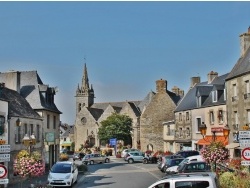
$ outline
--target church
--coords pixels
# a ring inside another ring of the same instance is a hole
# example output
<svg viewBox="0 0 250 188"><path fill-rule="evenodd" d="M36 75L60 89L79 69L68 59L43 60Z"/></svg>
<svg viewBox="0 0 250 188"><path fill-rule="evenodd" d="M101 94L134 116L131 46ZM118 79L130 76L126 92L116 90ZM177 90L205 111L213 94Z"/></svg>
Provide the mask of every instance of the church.
<svg viewBox="0 0 250 188"><path fill-rule="evenodd" d="M79 150L87 140L91 145L100 147L105 145L105 143L101 143L98 137L98 129L101 125L101 122L114 113L128 115L133 120L132 124L131 141L130 145L134 148L141 149L142 151L149 150L155 151L163 149L163 127L162 122L171 121L174 119L174 110L176 107L178 102L184 94L183 90L175 87L170 91L167 90L167 80L156 80L156 92L150 91L144 99L140 101L109 102L103 103L95 103L94 100L95 96L93 86L89 84L87 68L85 63L81 85L78 84L76 91L76 114L74 135L75 143L75 150Z"/></svg>

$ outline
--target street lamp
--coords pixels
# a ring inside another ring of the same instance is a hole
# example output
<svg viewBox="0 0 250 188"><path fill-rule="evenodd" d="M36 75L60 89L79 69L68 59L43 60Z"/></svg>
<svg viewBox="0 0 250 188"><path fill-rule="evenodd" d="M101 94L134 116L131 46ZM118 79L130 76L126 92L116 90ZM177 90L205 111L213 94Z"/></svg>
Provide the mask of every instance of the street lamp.
<svg viewBox="0 0 250 188"><path fill-rule="evenodd" d="M200 132L203 137L203 139L207 141L205 138L207 129L206 124L205 125L203 121L200 127ZM230 133L230 130L227 124L224 128L223 126L223 135L226 140L227 138L228 137ZM211 131L212 133L213 142L217 141L216 140L216 131Z"/></svg>
<svg viewBox="0 0 250 188"><path fill-rule="evenodd" d="M27 147L30 155L31 153L31 147L35 145L36 145L36 139L34 134L33 132L31 136L28 136L28 134L25 134L25 135L22 141L23 141L23 145Z"/></svg>

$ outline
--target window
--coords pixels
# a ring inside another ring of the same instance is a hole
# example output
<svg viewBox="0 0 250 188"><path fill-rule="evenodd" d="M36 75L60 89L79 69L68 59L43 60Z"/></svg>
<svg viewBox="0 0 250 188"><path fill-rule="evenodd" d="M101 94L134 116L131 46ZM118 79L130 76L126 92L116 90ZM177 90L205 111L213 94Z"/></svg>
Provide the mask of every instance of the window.
<svg viewBox="0 0 250 188"><path fill-rule="evenodd" d="M217 102L217 89L216 91L212 91L212 102Z"/></svg>
<svg viewBox="0 0 250 188"><path fill-rule="evenodd" d="M190 136L190 128L188 126L186 129L186 135L189 136Z"/></svg>
<svg viewBox="0 0 250 188"><path fill-rule="evenodd" d="M246 81L245 82L245 88L246 94L250 93L250 89L249 80L248 80Z"/></svg>
<svg viewBox="0 0 250 188"><path fill-rule="evenodd" d="M82 111L81 110L81 103L79 103L78 106L78 112Z"/></svg>
<svg viewBox="0 0 250 188"><path fill-rule="evenodd" d="M21 143L21 126L16 126L15 140L16 143Z"/></svg>
<svg viewBox="0 0 250 188"><path fill-rule="evenodd" d="M234 111L235 124L237 125L238 123L238 115L237 111Z"/></svg>
<svg viewBox="0 0 250 188"><path fill-rule="evenodd" d="M200 107L201 105L201 101L202 103L201 98L201 96L200 96L198 97L197 98L197 106Z"/></svg>
<svg viewBox="0 0 250 188"><path fill-rule="evenodd" d="M200 131L201 122L201 118L196 118L196 126L198 131Z"/></svg>
<svg viewBox="0 0 250 188"><path fill-rule="evenodd" d="M33 124L30 124L30 134L33 134L34 132L34 128Z"/></svg>
<svg viewBox="0 0 250 188"><path fill-rule="evenodd" d="M212 111L209 112L210 120L210 124L214 124L214 112Z"/></svg>
<svg viewBox="0 0 250 188"><path fill-rule="evenodd" d="M224 100L228 99L227 98L226 96L227 92L226 94L226 89L224 89L224 94L223 92L224 96Z"/></svg>
<svg viewBox="0 0 250 188"><path fill-rule="evenodd" d="M248 108L247 113L248 124L249 122L250 124L250 110Z"/></svg>
<svg viewBox="0 0 250 188"><path fill-rule="evenodd" d="M28 125L26 124L24 124L24 134L28 134Z"/></svg>
<svg viewBox="0 0 250 188"><path fill-rule="evenodd" d="M4 133L5 125L4 127L5 121L5 117L4 116L0 116L0 135L3 135ZM10 131L10 130L9 129L9 131Z"/></svg>
<svg viewBox="0 0 250 188"><path fill-rule="evenodd" d="M179 137L182 137L183 135L182 128L179 128Z"/></svg>
<svg viewBox="0 0 250 188"><path fill-rule="evenodd" d="M234 97L237 96L237 91L236 84L233 84L233 95Z"/></svg>
<svg viewBox="0 0 250 188"><path fill-rule="evenodd" d="M56 129L56 116L53 116L53 128Z"/></svg>
<svg viewBox="0 0 250 188"><path fill-rule="evenodd" d="M51 128L50 127L50 115L47 115L47 129Z"/></svg>
<svg viewBox="0 0 250 188"><path fill-rule="evenodd" d="M170 125L167 125L167 135L170 135Z"/></svg>
<svg viewBox="0 0 250 188"><path fill-rule="evenodd" d="M66 138L62 138L64 139L65 142L66 140Z"/></svg>
<svg viewBox="0 0 250 188"><path fill-rule="evenodd" d="M218 117L219 123L223 123L224 119L223 114L223 110L219 110L218 113Z"/></svg>
<svg viewBox="0 0 250 188"><path fill-rule="evenodd" d="M179 113L179 121L182 121L182 113Z"/></svg>
<svg viewBox="0 0 250 188"><path fill-rule="evenodd" d="M36 128L36 141L39 142L40 140L40 127L37 123Z"/></svg>
<svg viewBox="0 0 250 188"><path fill-rule="evenodd" d="M186 121L189 121L189 112L186 112Z"/></svg>

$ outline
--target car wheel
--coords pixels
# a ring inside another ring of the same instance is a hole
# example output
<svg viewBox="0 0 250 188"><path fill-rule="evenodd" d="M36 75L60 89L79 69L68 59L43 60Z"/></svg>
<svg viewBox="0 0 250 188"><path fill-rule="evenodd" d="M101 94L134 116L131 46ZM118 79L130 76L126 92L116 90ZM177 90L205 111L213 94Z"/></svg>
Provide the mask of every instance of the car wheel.
<svg viewBox="0 0 250 188"><path fill-rule="evenodd" d="M130 164L134 162L133 159L128 159L128 163L130 163Z"/></svg>
<svg viewBox="0 0 250 188"><path fill-rule="evenodd" d="M108 159L109 158L105 159L105 163L109 163L111 161Z"/></svg>
<svg viewBox="0 0 250 188"><path fill-rule="evenodd" d="M143 161L144 164L147 164L148 162L147 158L146 160L145 158Z"/></svg>
<svg viewBox="0 0 250 188"><path fill-rule="evenodd" d="M89 165L93 165L94 163L94 161L92 159L89 163L91 164Z"/></svg>

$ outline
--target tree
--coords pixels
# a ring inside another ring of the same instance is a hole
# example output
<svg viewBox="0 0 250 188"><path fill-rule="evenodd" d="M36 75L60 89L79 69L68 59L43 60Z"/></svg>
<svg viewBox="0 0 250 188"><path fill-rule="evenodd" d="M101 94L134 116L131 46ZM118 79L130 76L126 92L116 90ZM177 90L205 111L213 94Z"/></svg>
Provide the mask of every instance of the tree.
<svg viewBox="0 0 250 188"><path fill-rule="evenodd" d="M125 115L121 115L116 113L114 113L106 119L101 122L101 125L98 131L98 136L100 140L104 140L107 144L110 138L115 138L118 140L122 140L126 141L130 139L128 138L131 137L132 125L132 120L129 116Z"/></svg>

